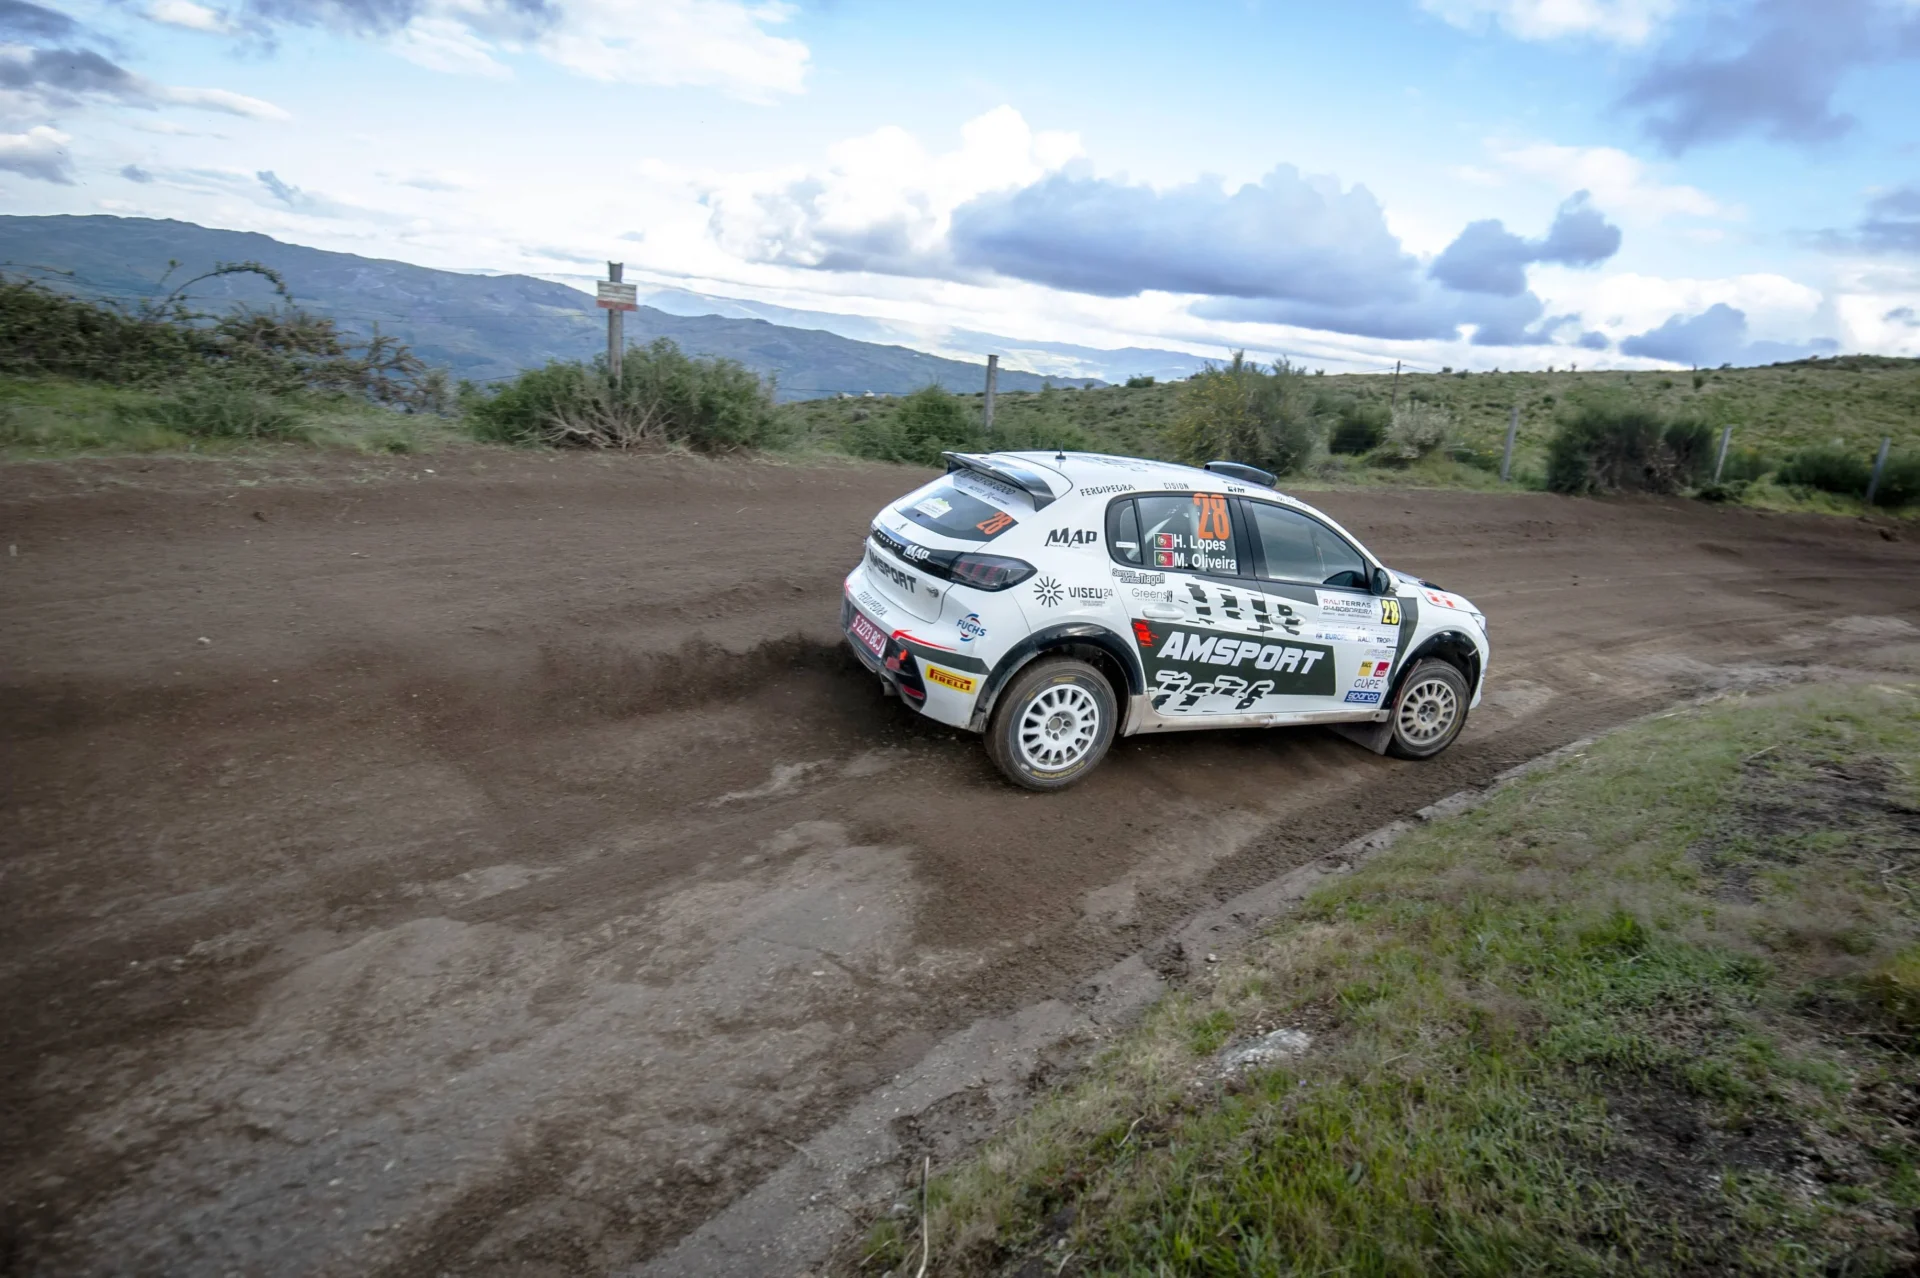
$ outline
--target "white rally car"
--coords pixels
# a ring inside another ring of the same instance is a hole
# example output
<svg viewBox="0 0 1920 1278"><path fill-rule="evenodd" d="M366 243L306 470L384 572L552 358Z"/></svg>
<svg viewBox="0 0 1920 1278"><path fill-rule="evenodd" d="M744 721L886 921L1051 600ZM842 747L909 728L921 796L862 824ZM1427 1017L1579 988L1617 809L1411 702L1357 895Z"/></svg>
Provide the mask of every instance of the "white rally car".
<svg viewBox="0 0 1920 1278"><path fill-rule="evenodd" d="M880 512L844 589L841 624L856 655L915 710L939 722L984 733L989 754L1009 779L1033 790L1061 789L1094 768L1117 735L1207 728L1327 724L1379 752L1426 759L1449 746L1479 702L1489 657L1485 617L1466 599L1387 567L1324 514L1273 489L1273 476L1251 467L1215 461L1202 468L1084 453L946 453L948 473Z"/></svg>

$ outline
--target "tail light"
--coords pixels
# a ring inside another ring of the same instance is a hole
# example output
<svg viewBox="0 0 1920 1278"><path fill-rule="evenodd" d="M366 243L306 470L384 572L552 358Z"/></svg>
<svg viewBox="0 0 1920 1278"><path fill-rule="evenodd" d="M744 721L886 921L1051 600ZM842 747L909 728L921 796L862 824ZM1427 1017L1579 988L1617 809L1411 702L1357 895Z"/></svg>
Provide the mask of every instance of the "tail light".
<svg viewBox="0 0 1920 1278"><path fill-rule="evenodd" d="M1016 585L1033 575L1036 570L1033 565L1021 560L1000 556L968 553L957 556L950 565L947 573L953 582L986 591L1001 591Z"/></svg>

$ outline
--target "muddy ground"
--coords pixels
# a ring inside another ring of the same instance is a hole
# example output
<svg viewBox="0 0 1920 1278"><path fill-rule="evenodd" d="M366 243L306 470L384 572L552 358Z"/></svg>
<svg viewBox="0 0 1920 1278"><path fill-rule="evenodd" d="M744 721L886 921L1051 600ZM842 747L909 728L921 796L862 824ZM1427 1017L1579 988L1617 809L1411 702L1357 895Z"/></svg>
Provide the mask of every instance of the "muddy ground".
<svg viewBox="0 0 1920 1278"><path fill-rule="evenodd" d="M1125 741L1081 788L1042 798L999 782L976 740L918 722L837 649L838 586L874 510L919 480L901 469L474 454L386 463L99 462L0 468L0 971L0 1268L45 1273L572 1273L656 1258L950 1032L1070 988L1201 908L1530 756L1678 697L1794 668L1920 669L1920 546L1858 521L1771 516L1694 504L1440 493L1334 493L1318 500L1392 563L1468 595L1489 612L1495 653L1488 699L1455 749L1426 765L1377 758L1321 730L1174 735Z"/></svg>

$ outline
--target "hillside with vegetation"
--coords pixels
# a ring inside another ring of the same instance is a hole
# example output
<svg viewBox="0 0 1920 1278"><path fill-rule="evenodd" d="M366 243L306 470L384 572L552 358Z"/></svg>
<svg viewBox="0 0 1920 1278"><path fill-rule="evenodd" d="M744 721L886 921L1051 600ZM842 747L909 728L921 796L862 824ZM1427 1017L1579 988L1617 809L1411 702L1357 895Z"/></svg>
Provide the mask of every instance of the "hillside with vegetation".
<svg viewBox="0 0 1920 1278"><path fill-rule="evenodd" d="M1641 491L1843 512L1860 510L1877 444L1891 438L1896 449L1875 494L1881 508L1920 506L1920 361L1861 356L1673 373L1567 371L1324 376L1287 365L1262 366L1239 355L1175 383L1138 376L1123 386L1002 392L990 432L981 398L927 384L905 395L779 402L774 384L740 361L686 352L668 338L630 347L617 385L601 360L557 360L493 383L458 382L378 326L361 336L297 304L277 268L254 261L217 265L139 304L83 298L30 278L0 277L0 453L17 456L313 444L412 452L467 441L520 447L801 451L930 466L944 450L1063 448L1199 462L1221 457L1266 467L1293 484L1497 487L1503 482L1570 493ZM1510 482L1499 479L1507 421L1517 409L1519 428ZM224 295L237 279L266 291L269 305L234 304ZM1716 475L1718 442L1730 426L1734 445Z"/></svg>
<svg viewBox="0 0 1920 1278"><path fill-rule="evenodd" d="M1485 454L1502 448L1512 408L1519 407L1518 456L1523 467L1543 468L1546 445L1568 407L1593 398L1611 398L1670 417L1697 420L1714 431L1733 425L1733 447L1780 455L1811 445L1836 445L1870 454L1889 436L1897 447L1920 445L1920 360L1849 356L1759 367L1667 372L1558 370L1546 372L1306 375L1304 405L1329 443L1343 424L1376 420L1384 431L1394 407L1439 418L1452 446ZM1000 393L995 421L1013 435L1072 430L1110 452L1170 456L1168 433L1179 417L1187 381L1030 393ZM828 442L887 409L883 406L830 400L794 404L789 409L814 437ZM980 397L970 396L977 417Z"/></svg>
<svg viewBox="0 0 1920 1278"><path fill-rule="evenodd" d="M1758 367L1668 372L1562 371L1329 376L1247 363L1237 356L1209 372L1169 384L1138 377L1121 386L998 395L993 434L983 431L981 396L954 397L927 391L893 402L814 401L785 406L795 438L818 447L902 461L932 462L941 448L1063 447L1187 461L1227 458L1260 464L1299 483L1409 484L1480 487L1495 486L1511 414L1519 409L1512 483L1562 491L1696 491L1710 497L1793 505L1816 493L1815 508L1841 509L1865 493L1871 461L1883 438L1893 440L1893 459L1879 493L1882 505L1903 505L1920 481L1920 360L1851 356ZM1712 482L1720 434L1734 429L1721 483Z"/></svg>

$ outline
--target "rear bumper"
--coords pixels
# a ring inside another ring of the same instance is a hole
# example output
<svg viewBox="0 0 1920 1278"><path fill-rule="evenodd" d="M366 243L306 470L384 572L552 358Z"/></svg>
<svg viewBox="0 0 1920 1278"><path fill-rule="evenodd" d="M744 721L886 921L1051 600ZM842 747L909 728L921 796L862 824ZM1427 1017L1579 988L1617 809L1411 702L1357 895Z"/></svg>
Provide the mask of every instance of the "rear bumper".
<svg viewBox="0 0 1920 1278"><path fill-rule="evenodd" d="M927 691L913 656L897 637L889 637L878 659L849 632L853 619L858 610L850 597L844 595L840 622L843 636L856 657L862 664L893 686L907 703L918 708L925 707ZM886 628L870 618L865 618L884 632Z"/></svg>

